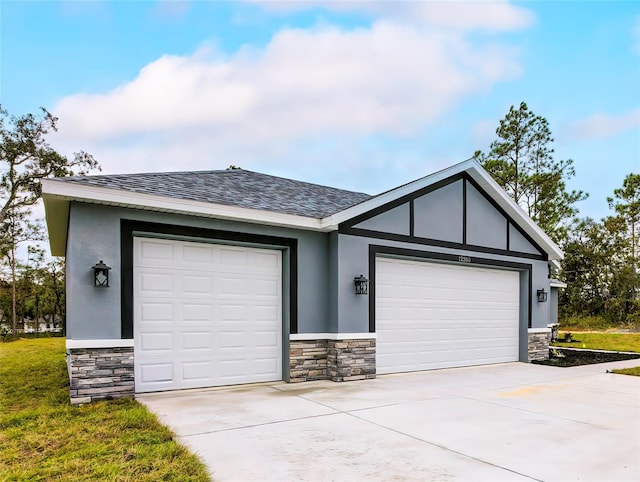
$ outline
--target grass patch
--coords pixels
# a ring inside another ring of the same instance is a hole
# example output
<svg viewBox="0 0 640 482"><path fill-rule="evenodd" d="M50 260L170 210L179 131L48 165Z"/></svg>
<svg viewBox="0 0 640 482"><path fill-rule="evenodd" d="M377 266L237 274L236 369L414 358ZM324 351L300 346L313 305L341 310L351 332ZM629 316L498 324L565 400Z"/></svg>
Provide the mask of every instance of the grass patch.
<svg viewBox="0 0 640 482"><path fill-rule="evenodd" d="M626 368L620 369L616 369L612 370L612 373L627 375L636 376L640 376L640 366L638 367Z"/></svg>
<svg viewBox="0 0 640 482"><path fill-rule="evenodd" d="M559 341L551 344L553 346L590 349L599 350L622 351L631 352L640 352L640 333L630 333L626 334L614 333L598 333L572 332L573 342L562 342L566 332L561 331L559 334Z"/></svg>
<svg viewBox="0 0 640 482"><path fill-rule="evenodd" d="M614 323L602 316L571 316L560 319L559 324L560 329L566 331L600 331L628 329L637 328L631 324L623 326Z"/></svg>
<svg viewBox="0 0 640 482"><path fill-rule="evenodd" d="M94 403L80 408L69 405L68 378L64 353L64 338L41 338L0 344L0 473L4 474L2 480L11 481L25 480L70 481L100 480L119 481L209 481L210 477L199 459L174 440L172 432L161 424L144 406L132 399L122 399Z"/></svg>

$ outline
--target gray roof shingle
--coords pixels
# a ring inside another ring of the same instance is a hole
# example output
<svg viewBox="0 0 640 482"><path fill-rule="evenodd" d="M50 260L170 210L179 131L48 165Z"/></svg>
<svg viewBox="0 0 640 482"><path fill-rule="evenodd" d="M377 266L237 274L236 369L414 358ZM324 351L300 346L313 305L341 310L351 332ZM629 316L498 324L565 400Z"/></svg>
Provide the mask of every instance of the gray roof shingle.
<svg viewBox="0 0 640 482"><path fill-rule="evenodd" d="M113 175L81 176L58 179L64 182L163 196L179 199L190 200L310 217L319 219L334 214L371 198L368 194L334 188L263 174L242 169L230 169L227 170L131 174Z"/></svg>

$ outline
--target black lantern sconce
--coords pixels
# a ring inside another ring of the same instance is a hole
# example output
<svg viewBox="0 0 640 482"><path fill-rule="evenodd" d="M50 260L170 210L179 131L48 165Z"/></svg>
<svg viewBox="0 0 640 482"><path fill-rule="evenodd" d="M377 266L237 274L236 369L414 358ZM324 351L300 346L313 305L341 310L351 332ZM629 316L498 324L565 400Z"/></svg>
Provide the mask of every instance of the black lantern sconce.
<svg viewBox="0 0 640 482"><path fill-rule="evenodd" d="M94 272L94 287L109 287L109 271L111 268L105 264L101 259L97 264L95 264L92 268Z"/></svg>
<svg viewBox="0 0 640 482"><path fill-rule="evenodd" d="M370 281L361 274L360 276L354 278L355 290L355 294L358 295L367 295L368 293L368 281Z"/></svg>
<svg viewBox="0 0 640 482"><path fill-rule="evenodd" d="M537 301L540 302L546 302L548 298L548 292L543 289L538 289L537 292Z"/></svg>

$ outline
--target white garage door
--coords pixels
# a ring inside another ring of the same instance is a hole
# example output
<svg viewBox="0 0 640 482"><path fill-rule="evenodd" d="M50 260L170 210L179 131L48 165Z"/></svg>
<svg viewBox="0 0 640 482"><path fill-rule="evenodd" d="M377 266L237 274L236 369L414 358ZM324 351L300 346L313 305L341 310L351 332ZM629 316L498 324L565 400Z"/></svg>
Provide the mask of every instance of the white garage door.
<svg viewBox="0 0 640 482"><path fill-rule="evenodd" d="M273 250L147 238L134 238L134 355L136 392L143 392L280 380L282 376L282 305L281 252Z"/></svg>
<svg viewBox="0 0 640 482"><path fill-rule="evenodd" d="M479 268L408 260L377 258L376 263L376 286L375 290L377 346L376 365L379 374L514 361L518 361L519 305L519 274L513 271Z"/></svg>

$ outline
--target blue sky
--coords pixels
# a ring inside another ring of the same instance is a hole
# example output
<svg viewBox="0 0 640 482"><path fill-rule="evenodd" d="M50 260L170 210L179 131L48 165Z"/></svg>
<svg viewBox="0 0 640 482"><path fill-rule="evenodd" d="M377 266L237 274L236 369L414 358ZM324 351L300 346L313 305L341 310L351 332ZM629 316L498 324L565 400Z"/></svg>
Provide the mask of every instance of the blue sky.
<svg viewBox="0 0 640 482"><path fill-rule="evenodd" d="M226 168L230 165L375 194L468 158L477 149L487 150L499 121L512 106L524 100L535 113L547 118L554 136L555 158L575 160L576 175L568 185L588 192L591 198L579 204L581 215L598 218L608 214L606 199L629 172L640 172L640 2L348 2L326 1L282 2L143 1L91 2L26 1L1 1L0 101L13 115L36 111L41 105L60 117L59 131L50 142L65 155L82 149L94 154L106 173Z"/></svg>

